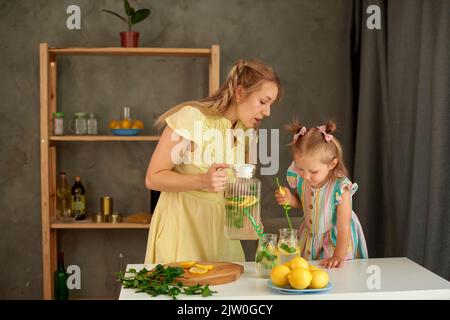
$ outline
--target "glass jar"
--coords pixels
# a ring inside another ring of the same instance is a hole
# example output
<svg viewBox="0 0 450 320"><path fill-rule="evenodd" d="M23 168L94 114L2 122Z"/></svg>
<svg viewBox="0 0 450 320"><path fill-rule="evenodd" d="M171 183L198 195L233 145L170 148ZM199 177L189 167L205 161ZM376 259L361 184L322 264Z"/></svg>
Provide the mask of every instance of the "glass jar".
<svg viewBox="0 0 450 320"><path fill-rule="evenodd" d="M86 113L80 112L76 113L75 112L74 118L71 122L71 130L77 135L86 135L87 131L87 124Z"/></svg>
<svg viewBox="0 0 450 320"><path fill-rule="evenodd" d="M297 256L300 256L300 251L299 247L297 229L291 229L288 228L284 229L280 229L279 232L278 249L278 253L279 263L282 264L288 262Z"/></svg>
<svg viewBox="0 0 450 320"><path fill-rule="evenodd" d="M228 178L225 187L225 234L229 239L250 240L255 240L259 238L254 225L260 224L260 206L261 184L260 180L253 177L255 169L255 165L245 164L232 166L234 174Z"/></svg>
<svg viewBox="0 0 450 320"><path fill-rule="evenodd" d="M63 135L64 133L64 113L62 112L54 112L53 115L53 134L56 135Z"/></svg>
<svg viewBox="0 0 450 320"><path fill-rule="evenodd" d="M277 236L276 234L266 234L259 239L255 257L256 272L258 277L265 278L269 278L271 273L272 268L278 264Z"/></svg>
<svg viewBox="0 0 450 320"><path fill-rule="evenodd" d="M97 135L97 120L94 113L90 113L87 122L87 134L90 135Z"/></svg>

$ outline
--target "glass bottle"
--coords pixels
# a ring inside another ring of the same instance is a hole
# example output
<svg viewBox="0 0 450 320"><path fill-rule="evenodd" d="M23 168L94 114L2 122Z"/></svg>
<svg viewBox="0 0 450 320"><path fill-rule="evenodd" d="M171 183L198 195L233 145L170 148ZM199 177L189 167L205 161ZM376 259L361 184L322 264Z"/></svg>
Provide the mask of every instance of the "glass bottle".
<svg viewBox="0 0 450 320"><path fill-rule="evenodd" d="M58 219L64 222L69 222L72 220L71 215L71 192L67 181L65 172L60 172L60 177L58 186L56 194L57 198L57 202L56 206L57 214Z"/></svg>
<svg viewBox="0 0 450 320"><path fill-rule="evenodd" d="M290 229L280 229L279 231L278 250L279 264L283 264L290 261L295 257L300 255L300 251L298 241L297 229Z"/></svg>
<svg viewBox="0 0 450 320"><path fill-rule="evenodd" d="M86 208L85 189L82 183L81 184L81 179L78 175L75 179L75 182L71 190L71 207L72 213L74 216L75 220L84 220L86 215Z"/></svg>
<svg viewBox="0 0 450 320"><path fill-rule="evenodd" d="M259 277L264 278L269 278L272 268L278 264L277 236L276 234L266 234L259 239L255 257L256 272Z"/></svg>
<svg viewBox="0 0 450 320"><path fill-rule="evenodd" d="M225 187L225 234L229 239L250 240L255 240L259 238L254 225L260 225L260 206L261 184L260 180L254 177L255 166L249 164L233 165L234 175L227 180Z"/></svg>
<svg viewBox="0 0 450 320"><path fill-rule="evenodd" d="M63 252L58 252L57 261L57 269L54 273L54 284L55 300L68 300L69 296L69 291L67 285L68 275L65 268L64 263L64 257Z"/></svg>
<svg viewBox="0 0 450 320"><path fill-rule="evenodd" d="M87 122L87 134L90 135L97 135L97 120L94 113L90 113Z"/></svg>
<svg viewBox="0 0 450 320"><path fill-rule="evenodd" d="M62 112L54 112L53 115L53 134L56 135L64 135L64 113Z"/></svg>
<svg viewBox="0 0 450 320"><path fill-rule="evenodd" d="M74 133L77 135L86 135L87 131L87 124L86 113L80 112L74 114L75 117L73 121L74 123ZM72 123L71 124L70 129L73 130Z"/></svg>

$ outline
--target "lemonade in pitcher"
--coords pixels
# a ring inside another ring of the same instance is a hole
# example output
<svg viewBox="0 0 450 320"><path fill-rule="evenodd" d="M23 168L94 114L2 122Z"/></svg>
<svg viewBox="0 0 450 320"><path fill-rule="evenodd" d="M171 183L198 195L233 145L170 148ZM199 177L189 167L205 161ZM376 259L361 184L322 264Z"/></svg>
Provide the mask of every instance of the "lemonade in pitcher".
<svg viewBox="0 0 450 320"><path fill-rule="evenodd" d="M277 234L266 234L259 239L259 240L255 258L256 272L259 277L265 278L269 278L272 268L276 266L278 263Z"/></svg>
<svg viewBox="0 0 450 320"><path fill-rule="evenodd" d="M227 180L225 187L225 234L229 239L252 240L258 239L257 233L253 225L260 223L260 205L261 183L259 179L253 177L255 168L253 165L244 164L233 166L234 175Z"/></svg>
<svg viewBox="0 0 450 320"><path fill-rule="evenodd" d="M295 257L300 255L300 251L298 242L297 229L280 229L279 231L280 233L278 243L278 252L279 264L283 264L290 261Z"/></svg>

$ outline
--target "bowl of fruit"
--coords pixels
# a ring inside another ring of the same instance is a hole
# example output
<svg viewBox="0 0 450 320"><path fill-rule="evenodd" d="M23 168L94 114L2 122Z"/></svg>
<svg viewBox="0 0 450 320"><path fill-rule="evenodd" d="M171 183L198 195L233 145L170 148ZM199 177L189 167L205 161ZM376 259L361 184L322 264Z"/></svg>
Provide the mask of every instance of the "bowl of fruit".
<svg viewBox="0 0 450 320"><path fill-rule="evenodd" d="M143 121L139 120L133 120L125 118L126 119L118 120L111 120L109 124L109 127L114 135L121 136L135 136L139 135L142 131L144 127Z"/></svg>

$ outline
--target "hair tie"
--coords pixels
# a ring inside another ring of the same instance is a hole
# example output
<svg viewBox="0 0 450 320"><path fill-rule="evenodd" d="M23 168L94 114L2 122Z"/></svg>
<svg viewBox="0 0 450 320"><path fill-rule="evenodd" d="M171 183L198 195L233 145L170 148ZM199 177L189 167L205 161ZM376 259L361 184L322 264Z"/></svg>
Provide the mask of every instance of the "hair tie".
<svg viewBox="0 0 450 320"><path fill-rule="evenodd" d="M306 127L304 125L293 137L293 141L295 142L297 141L299 136L301 136L305 135L305 134L307 131Z"/></svg>
<svg viewBox="0 0 450 320"><path fill-rule="evenodd" d="M322 126L317 126L317 129L323 134L326 141L327 142L331 141L333 137L334 136L325 132L326 128L323 124Z"/></svg>

